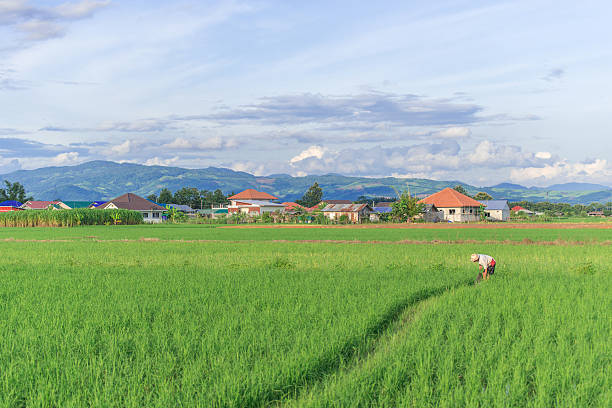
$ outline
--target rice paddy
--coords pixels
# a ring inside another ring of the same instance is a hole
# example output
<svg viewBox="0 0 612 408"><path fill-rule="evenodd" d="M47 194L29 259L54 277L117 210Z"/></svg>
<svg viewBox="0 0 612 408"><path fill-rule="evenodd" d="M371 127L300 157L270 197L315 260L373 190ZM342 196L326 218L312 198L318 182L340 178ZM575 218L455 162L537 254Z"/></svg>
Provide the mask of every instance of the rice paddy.
<svg viewBox="0 0 612 408"><path fill-rule="evenodd" d="M611 406L612 364L611 344L612 234L611 229L521 229L511 230L453 229L228 229L197 226L94 226L69 228L0 228L0 366L0 406L161 406L418 406ZM472 252L493 254L499 265L491 280L475 285L477 267L468 260ZM449 241L453 244L427 244L433 240ZM537 244L557 240L564 245ZM337 240L333 243L307 241Z"/></svg>

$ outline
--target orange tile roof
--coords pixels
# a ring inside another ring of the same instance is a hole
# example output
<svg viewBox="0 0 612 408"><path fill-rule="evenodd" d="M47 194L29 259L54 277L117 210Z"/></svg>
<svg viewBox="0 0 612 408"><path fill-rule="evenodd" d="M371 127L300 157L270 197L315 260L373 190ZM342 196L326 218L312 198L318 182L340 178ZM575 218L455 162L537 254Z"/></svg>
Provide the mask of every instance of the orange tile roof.
<svg viewBox="0 0 612 408"><path fill-rule="evenodd" d="M446 188L425 198L419 201L419 203L432 204L437 208L460 207L479 207L481 203L451 188Z"/></svg>
<svg viewBox="0 0 612 408"><path fill-rule="evenodd" d="M231 200L241 200L239 199L248 200L274 200L278 198L267 193L258 191L253 189L248 189L228 198Z"/></svg>

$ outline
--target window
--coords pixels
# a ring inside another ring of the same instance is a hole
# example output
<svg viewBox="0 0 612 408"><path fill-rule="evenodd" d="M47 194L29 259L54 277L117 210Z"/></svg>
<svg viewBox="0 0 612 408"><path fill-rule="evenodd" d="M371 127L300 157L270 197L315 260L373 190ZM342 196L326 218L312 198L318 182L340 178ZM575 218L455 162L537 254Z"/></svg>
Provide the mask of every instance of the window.
<svg viewBox="0 0 612 408"><path fill-rule="evenodd" d="M160 216L161 215L157 212L155 212L152 214L153 218L159 218Z"/></svg>
<svg viewBox="0 0 612 408"><path fill-rule="evenodd" d="M455 213L455 209L450 209L449 212L450 215L454 215Z"/></svg>
<svg viewBox="0 0 612 408"><path fill-rule="evenodd" d="M143 213L143 218L149 218L149 213L145 213L147 212Z"/></svg>
<svg viewBox="0 0 612 408"><path fill-rule="evenodd" d="M470 209L470 214L473 214L473 209Z"/></svg>

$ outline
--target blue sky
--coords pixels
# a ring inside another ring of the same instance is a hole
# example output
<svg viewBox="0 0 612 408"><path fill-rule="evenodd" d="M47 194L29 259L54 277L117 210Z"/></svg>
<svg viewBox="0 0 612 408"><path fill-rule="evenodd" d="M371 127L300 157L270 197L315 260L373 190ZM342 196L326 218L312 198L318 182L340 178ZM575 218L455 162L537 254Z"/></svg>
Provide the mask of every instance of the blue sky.
<svg viewBox="0 0 612 408"><path fill-rule="evenodd" d="M529 1L300 2L274 1L124 1L112 0L52 1L0 0L0 172L54 165L69 165L97 159L199 168L217 165L260 175L283 173L298 175L336 172L349 175L417 177L463 181L482 186L506 182L539 185L576 181L612 184L611 139L612 49L611 6L609 2Z"/></svg>

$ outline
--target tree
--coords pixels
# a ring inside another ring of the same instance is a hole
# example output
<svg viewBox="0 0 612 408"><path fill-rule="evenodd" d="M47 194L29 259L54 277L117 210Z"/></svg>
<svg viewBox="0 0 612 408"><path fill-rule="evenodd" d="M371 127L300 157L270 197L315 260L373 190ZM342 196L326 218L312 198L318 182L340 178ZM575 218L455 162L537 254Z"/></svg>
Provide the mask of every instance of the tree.
<svg viewBox="0 0 612 408"><path fill-rule="evenodd" d="M493 200L493 197L487 193L485 192L478 192L473 198L477 200Z"/></svg>
<svg viewBox="0 0 612 408"><path fill-rule="evenodd" d="M402 222L406 222L410 220L417 215L421 213L424 207L423 203L418 203L419 200L416 197L412 197L409 192L404 192L399 195L398 200L391 204L392 209L391 213L393 218L397 219Z"/></svg>
<svg viewBox="0 0 612 408"><path fill-rule="evenodd" d="M163 189L162 189L158 197L158 202L161 203L166 204L173 203L173 197L172 193L169 189L165 188Z"/></svg>
<svg viewBox="0 0 612 408"><path fill-rule="evenodd" d="M184 187L174 193L174 204L188 205L192 208L199 208L201 201L200 191L196 188Z"/></svg>
<svg viewBox="0 0 612 408"><path fill-rule="evenodd" d="M308 208L316 205L321 202L323 194L322 190L316 181L308 190L300 200L296 200L296 203Z"/></svg>
<svg viewBox="0 0 612 408"><path fill-rule="evenodd" d="M30 196L26 196L25 188L18 182L11 183L11 182L6 180L4 181L6 188L0 190L0 201L12 200L17 201L23 203L34 199Z"/></svg>
<svg viewBox="0 0 612 408"><path fill-rule="evenodd" d="M225 195L224 195L220 189L216 189L213 193L212 200L213 198L213 204L227 204L230 202L229 201Z"/></svg>
<svg viewBox="0 0 612 408"><path fill-rule="evenodd" d="M467 191L464 187L460 185L456 185L453 189L462 194L469 196Z"/></svg>
<svg viewBox="0 0 612 408"><path fill-rule="evenodd" d="M146 199L154 202L158 202L157 201L158 198L156 194L151 194L147 196Z"/></svg>

